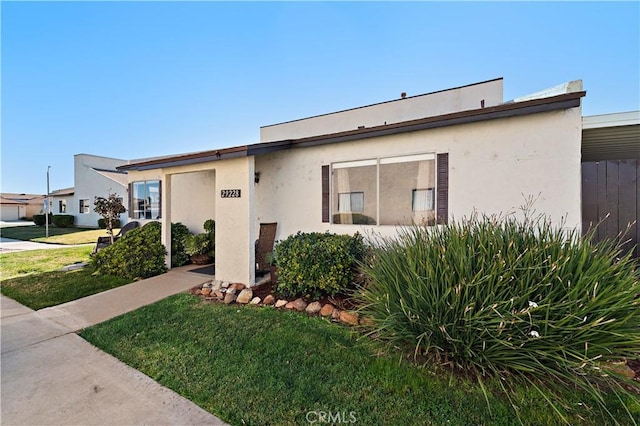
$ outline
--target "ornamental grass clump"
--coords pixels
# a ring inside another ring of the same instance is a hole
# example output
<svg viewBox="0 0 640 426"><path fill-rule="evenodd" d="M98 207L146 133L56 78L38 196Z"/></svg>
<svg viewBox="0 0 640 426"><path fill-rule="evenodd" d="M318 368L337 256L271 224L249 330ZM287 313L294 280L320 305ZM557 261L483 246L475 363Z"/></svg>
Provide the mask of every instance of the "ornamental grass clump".
<svg viewBox="0 0 640 426"><path fill-rule="evenodd" d="M603 391L614 392L633 403L627 405L629 417L635 425L634 417L640 415L638 400L629 397L629 386L637 388L637 383L623 377L615 364L640 357L640 275L629 255L619 258L619 246L611 242L590 244L589 237L581 238L577 231L554 227L546 217L516 219L513 215L502 217L474 215L469 219L441 227L418 226L402 229L396 238L382 239L375 249L374 261L362 267L370 282L359 293L363 305L362 312L372 318L375 325L371 334L397 348L474 375L482 382L484 377L496 378L508 396L510 381L525 381L546 395L560 395L559 390L570 388L584 392L604 410ZM566 421L565 412L571 408L550 396L549 401L560 418Z"/></svg>

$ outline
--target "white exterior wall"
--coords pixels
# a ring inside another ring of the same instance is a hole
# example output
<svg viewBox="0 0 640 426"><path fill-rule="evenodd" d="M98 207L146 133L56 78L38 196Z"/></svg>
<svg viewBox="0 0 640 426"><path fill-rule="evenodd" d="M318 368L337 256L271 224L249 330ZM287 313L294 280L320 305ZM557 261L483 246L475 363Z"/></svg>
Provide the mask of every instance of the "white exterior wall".
<svg viewBox="0 0 640 426"><path fill-rule="evenodd" d="M206 170L204 171L173 175L172 180L172 223L180 222L187 226L192 233L200 233L204 232L203 224L208 219L214 219L216 202L215 193L215 170Z"/></svg>
<svg viewBox="0 0 640 426"><path fill-rule="evenodd" d="M262 127L260 131L260 142L266 142L307 137L357 129L360 126L370 127L400 122L461 111L481 108L482 100L485 107L499 105L503 99L503 79L495 80L423 95L416 96L328 114Z"/></svg>
<svg viewBox="0 0 640 426"><path fill-rule="evenodd" d="M190 228L191 232L197 233L203 231L202 225L206 219L214 219L216 223L216 278L227 281L251 284L255 282L255 259L254 244L258 234L252 226L255 220L252 207L254 203L254 157L243 157L239 158L200 164L145 171L129 171L129 182L144 180L162 180L162 206L163 244L170 251L170 223L182 222ZM241 198L220 198L223 189L240 189ZM143 224L149 221L140 220Z"/></svg>
<svg viewBox="0 0 640 426"><path fill-rule="evenodd" d="M256 187L256 218L254 232L260 222L278 222L277 239L281 240L298 231L329 231L337 233L374 232L384 235L393 235L397 229L393 226L334 225L321 222L321 166L336 162L421 153L449 153L449 219L471 215L474 209L488 214L513 212L526 203L527 196L535 198L535 212L547 214L557 224L564 218L567 227L581 228L581 179L580 165L581 113L580 108L501 119L342 143L290 150L262 156L256 159L256 171L260 173L260 182Z"/></svg>
<svg viewBox="0 0 640 426"><path fill-rule="evenodd" d="M74 199L68 200L67 209L67 213L76 216L75 225L83 227L97 227L100 216L93 211L93 203L96 196L106 197L110 193L117 193L123 200L125 207L127 206L127 188L119 183L100 174L95 172L92 168L113 170L117 167L126 164L125 160L104 157L85 154L78 154L74 156ZM86 214L80 213L79 208L79 200L88 198L90 206L90 213ZM120 216L122 225L127 222L127 213ZM53 206L53 211L57 211L57 206Z"/></svg>
<svg viewBox="0 0 640 426"><path fill-rule="evenodd" d="M65 196L51 196L51 202L50 207L51 213L56 215L59 214L72 215L76 216L76 221L78 214L78 207L75 203L74 199L74 195L67 195ZM63 199L66 203L66 212L61 212L59 202Z"/></svg>

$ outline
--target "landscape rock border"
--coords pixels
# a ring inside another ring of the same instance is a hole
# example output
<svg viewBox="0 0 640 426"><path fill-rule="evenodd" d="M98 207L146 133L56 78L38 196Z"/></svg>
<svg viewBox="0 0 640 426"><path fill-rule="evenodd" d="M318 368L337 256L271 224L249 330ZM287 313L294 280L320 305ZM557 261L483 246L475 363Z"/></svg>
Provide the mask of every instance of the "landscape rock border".
<svg viewBox="0 0 640 426"><path fill-rule="evenodd" d="M350 326L365 325L372 326L372 321L367 318L361 317L357 312L338 308L337 306L329 302L323 303L319 301L313 301L307 302L302 297L291 301L277 298L273 294L269 294L262 299L258 296L254 296L253 289L241 283L234 283L218 280L213 280L193 288L190 292L195 295L203 297L207 301L228 304L237 304L270 307L285 311L288 310L307 313L307 315L324 317L331 320Z"/></svg>

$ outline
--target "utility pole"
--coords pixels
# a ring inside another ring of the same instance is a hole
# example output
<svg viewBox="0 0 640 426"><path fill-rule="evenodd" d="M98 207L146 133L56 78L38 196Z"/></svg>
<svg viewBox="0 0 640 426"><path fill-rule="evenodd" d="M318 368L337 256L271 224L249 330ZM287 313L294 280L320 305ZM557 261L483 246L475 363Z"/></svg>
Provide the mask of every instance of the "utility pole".
<svg viewBox="0 0 640 426"><path fill-rule="evenodd" d="M48 166L47 171L47 185L46 206L45 213L46 233L46 237L50 236L49 235L49 215L50 207L49 192L50 192L49 185L49 171L51 167L52 166Z"/></svg>

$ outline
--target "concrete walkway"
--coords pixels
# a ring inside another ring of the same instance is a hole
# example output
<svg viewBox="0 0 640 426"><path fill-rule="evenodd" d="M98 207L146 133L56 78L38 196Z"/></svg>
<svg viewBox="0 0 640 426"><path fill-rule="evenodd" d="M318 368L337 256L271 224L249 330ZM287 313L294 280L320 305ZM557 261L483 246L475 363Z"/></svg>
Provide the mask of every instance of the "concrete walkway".
<svg viewBox="0 0 640 426"><path fill-rule="evenodd" d="M0 252L24 251L28 250L51 249L64 248L75 247L79 245L68 245L54 244L42 243L12 239L8 238L0 237Z"/></svg>
<svg viewBox="0 0 640 426"><path fill-rule="evenodd" d="M173 269L168 273L51 308L46 308L36 312L4 296L0 296L1 360L0 407L1 425L130 425L145 424L170 425L224 425L222 421L174 392L162 386L143 374L96 348L78 336L74 332L206 282L210 277L189 272L192 266Z"/></svg>

